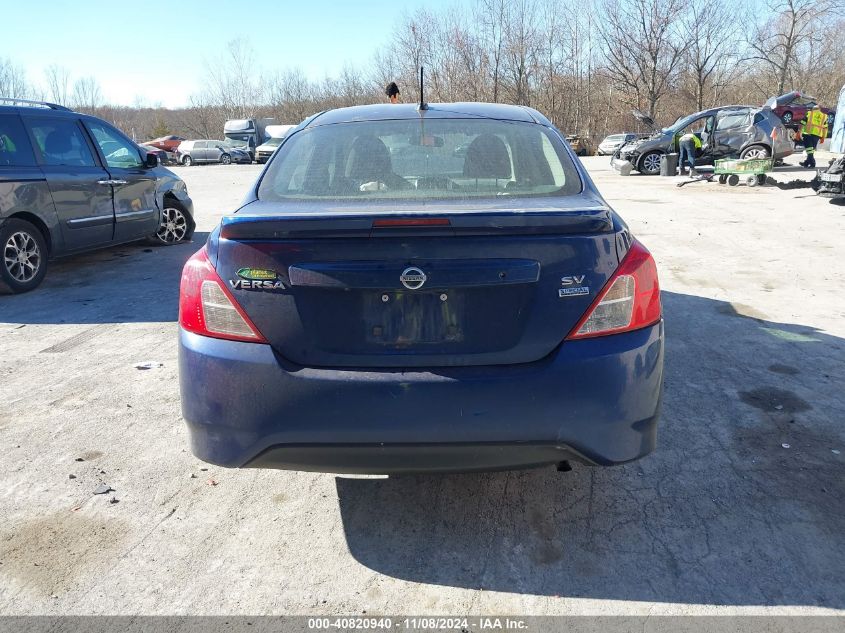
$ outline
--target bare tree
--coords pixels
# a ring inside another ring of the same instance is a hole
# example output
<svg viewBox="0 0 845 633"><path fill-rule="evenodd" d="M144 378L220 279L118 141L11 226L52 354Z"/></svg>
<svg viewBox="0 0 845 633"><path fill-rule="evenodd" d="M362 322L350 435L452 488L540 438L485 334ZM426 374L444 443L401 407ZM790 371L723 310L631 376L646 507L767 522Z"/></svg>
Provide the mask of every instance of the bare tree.
<svg viewBox="0 0 845 633"><path fill-rule="evenodd" d="M104 104L101 89L97 80L92 76L88 76L77 79L74 83L72 100L73 106L76 109L92 112Z"/></svg>
<svg viewBox="0 0 845 633"><path fill-rule="evenodd" d="M62 105L68 105L70 102L70 71L64 67L56 64L52 64L44 70L49 97L52 102Z"/></svg>
<svg viewBox="0 0 845 633"><path fill-rule="evenodd" d="M16 64L10 59L0 58L0 96L12 98L28 98L32 96L32 90L27 80L25 71L22 67Z"/></svg>
<svg viewBox="0 0 845 633"><path fill-rule="evenodd" d="M604 21L598 24L598 31L604 45L605 71L610 79L633 96L638 107L645 107L649 116L654 117L659 101L670 89L687 43L683 38L679 28L686 3L681 0L623 0L619 2L604 0Z"/></svg>
<svg viewBox="0 0 845 633"><path fill-rule="evenodd" d="M706 5L693 3L689 7L681 26L683 39L688 42L683 59L682 85L688 90L694 100L696 110L705 110L705 104L715 106L718 101L721 91L734 76L744 52L737 46L727 46L725 42L741 42L740 32L741 24L736 18L736 4L727 0L711 0Z"/></svg>
<svg viewBox="0 0 845 633"><path fill-rule="evenodd" d="M222 56L215 60L207 61L205 65L206 83L205 100L223 109L228 118L250 118L255 115L255 111L262 98L261 87L257 80L257 71L253 51L247 39L238 38L228 42Z"/></svg>
<svg viewBox="0 0 845 633"><path fill-rule="evenodd" d="M311 114L324 108L316 104L316 88L310 82L302 70L297 68L275 73L267 81L267 94L273 116L280 122L289 123L298 123Z"/></svg>
<svg viewBox="0 0 845 633"><path fill-rule="evenodd" d="M200 96L195 95L189 98L189 107L180 112L179 121L179 126L185 131L187 136L203 139L213 139L219 137L222 132L227 115L221 107L211 104Z"/></svg>
<svg viewBox="0 0 845 633"><path fill-rule="evenodd" d="M799 56L791 75L795 86L819 99L822 103L826 103L832 106L836 104L839 91L845 83L845 56L842 52L842 43L836 38L826 38L809 42L804 52ZM834 23L828 30L832 33L845 33L845 18Z"/></svg>
<svg viewBox="0 0 845 633"><path fill-rule="evenodd" d="M768 81L764 88L781 94L785 92L787 84L794 80L802 56L820 48L825 40L832 37L835 18L840 15L845 7L843 0L769 0L768 4L770 18L761 24L753 31L749 40L749 45L753 51L752 58L762 63L768 70Z"/></svg>
<svg viewBox="0 0 845 633"><path fill-rule="evenodd" d="M504 31L504 59L503 70L507 78L507 94L509 102L524 105L530 105L532 83L540 46L539 37L537 4L534 0L512 0L508 19Z"/></svg>
<svg viewBox="0 0 845 633"><path fill-rule="evenodd" d="M477 22L480 26L481 38L489 59L488 66L490 79L492 80L492 102L498 102L500 97L500 89L501 69L504 55L505 41L505 28L509 20L511 0L478 0L475 13Z"/></svg>

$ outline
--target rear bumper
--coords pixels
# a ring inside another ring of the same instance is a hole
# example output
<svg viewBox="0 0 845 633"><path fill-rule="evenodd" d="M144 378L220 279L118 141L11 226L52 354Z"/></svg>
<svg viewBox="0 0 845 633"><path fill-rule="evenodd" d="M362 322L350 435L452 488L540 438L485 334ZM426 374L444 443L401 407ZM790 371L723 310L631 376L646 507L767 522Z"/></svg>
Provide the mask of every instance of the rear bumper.
<svg viewBox="0 0 845 633"><path fill-rule="evenodd" d="M604 466L638 459L654 449L662 389L663 359L663 323L636 332L566 343L540 362L511 366L444 368L406 372L395 370L343 370L294 366L282 359L269 346L212 339L181 331L179 352L182 411L190 432L192 452L202 460L227 467L265 467L328 472L373 473L460 471L515 468L553 463L572 458Z"/></svg>

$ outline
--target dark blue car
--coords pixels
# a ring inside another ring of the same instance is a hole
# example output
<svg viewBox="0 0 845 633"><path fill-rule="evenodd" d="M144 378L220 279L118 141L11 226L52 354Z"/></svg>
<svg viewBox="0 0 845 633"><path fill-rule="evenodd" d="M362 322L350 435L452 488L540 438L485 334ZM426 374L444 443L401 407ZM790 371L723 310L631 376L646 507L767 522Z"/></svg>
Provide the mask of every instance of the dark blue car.
<svg viewBox="0 0 845 633"><path fill-rule="evenodd" d="M562 464L571 459L608 466L640 458L654 449L662 392L663 326L655 260L602 198L558 131L537 111L520 106L466 104L378 105L332 110L308 119L285 139L238 210L225 217L183 269L180 304L180 377L183 415L190 430L192 450L201 460L229 467L260 467L347 473L465 471Z"/></svg>

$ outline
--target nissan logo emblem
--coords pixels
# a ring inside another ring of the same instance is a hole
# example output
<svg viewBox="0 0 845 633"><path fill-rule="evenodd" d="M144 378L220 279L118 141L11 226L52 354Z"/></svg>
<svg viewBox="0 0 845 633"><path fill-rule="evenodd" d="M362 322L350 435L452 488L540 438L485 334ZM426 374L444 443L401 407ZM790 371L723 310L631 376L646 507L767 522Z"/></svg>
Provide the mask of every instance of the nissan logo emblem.
<svg viewBox="0 0 845 633"><path fill-rule="evenodd" d="M407 288L411 290L415 290L420 288L425 284L427 277L421 269L414 267L409 267L404 270L400 276L401 283Z"/></svg>

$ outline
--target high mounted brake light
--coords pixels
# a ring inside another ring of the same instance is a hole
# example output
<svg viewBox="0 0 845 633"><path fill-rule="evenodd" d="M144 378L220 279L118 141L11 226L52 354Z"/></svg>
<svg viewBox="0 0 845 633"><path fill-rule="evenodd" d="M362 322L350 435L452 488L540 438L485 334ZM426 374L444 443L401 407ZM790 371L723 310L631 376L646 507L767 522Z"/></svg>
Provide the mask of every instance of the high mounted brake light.
<svg viewBox="0 0 845 633"><path fill-rule="evenodd" d="M266 339L261 334L228 290L208 259L205 246L186 262L182 272L180 288L179 321L182 328L193 333L205 336L230 340L266 343Z"/></svg>
<svg viewBox="0 0 845 633"><path fill-rule="evenodd" d="M418 227L441 226L450 226L450 220L447 218L419 218L415 219L378 219L373 221L373 228L395 228Z"/></svg>
<svg viewBox="0 0 845 633"><path fill-rule="evenodd" d="M567 340L587 338L632 331L653 325L660 320L662 313L658 278L655 262L648 250L635 239L633 244L617 269L581 319L567 337Z"/></svg>

